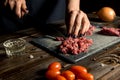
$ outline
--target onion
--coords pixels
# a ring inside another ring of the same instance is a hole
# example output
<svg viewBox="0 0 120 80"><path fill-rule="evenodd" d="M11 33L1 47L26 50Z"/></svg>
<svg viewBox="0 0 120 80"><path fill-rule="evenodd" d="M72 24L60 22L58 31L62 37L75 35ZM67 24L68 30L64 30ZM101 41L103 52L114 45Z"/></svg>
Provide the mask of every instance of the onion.
<svg viewBox="0 0 120 80"><path fill-rule="evenodd" d="M109 7L104 7L100 9L97 13L98 17L103 21L113 21L115 19L116 15L115 11L111 8Z"/></svg>

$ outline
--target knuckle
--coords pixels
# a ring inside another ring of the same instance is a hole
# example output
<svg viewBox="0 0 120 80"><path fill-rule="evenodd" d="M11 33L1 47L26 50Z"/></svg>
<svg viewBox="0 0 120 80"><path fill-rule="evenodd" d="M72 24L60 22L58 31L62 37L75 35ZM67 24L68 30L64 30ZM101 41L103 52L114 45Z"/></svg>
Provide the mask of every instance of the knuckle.
<svg viewBox="0 0 120 80"><path fill-rule="evenodd" d="M77 14L79 12L75 10L76 11L72 11L69 13L73 14Z"/></svg>
<svg viewBox="0 0 120 80"><path fill-rule="evenodd" d="M87 14L84 13L84 16L87 17Z"/></svg>

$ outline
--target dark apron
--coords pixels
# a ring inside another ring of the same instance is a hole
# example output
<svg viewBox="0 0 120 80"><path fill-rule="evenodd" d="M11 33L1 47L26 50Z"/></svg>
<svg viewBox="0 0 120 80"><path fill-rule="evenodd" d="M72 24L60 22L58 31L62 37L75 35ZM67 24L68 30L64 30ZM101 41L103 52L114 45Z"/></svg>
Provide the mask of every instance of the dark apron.
<svg viewBox="0 0 120 80"><path fill-rule="evenodd" d="M64 20L65 14L65 0L27 0L26 3L27 1L27 5L29 12L29 14L26 14L23 18L19 19L18 18L8 7L4 7L1 0L0 4L0 27L1 33L6 32L13 32L18 30L23 29L30 27L41 27L41 26L55 21Z"/></svg>

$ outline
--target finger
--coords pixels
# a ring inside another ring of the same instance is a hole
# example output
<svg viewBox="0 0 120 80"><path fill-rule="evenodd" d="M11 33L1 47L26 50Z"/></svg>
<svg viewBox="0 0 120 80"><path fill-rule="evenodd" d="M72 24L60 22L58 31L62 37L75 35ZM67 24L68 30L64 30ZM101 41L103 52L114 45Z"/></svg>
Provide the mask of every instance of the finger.
<svg viewBox="0 0 120 80"><path fill-rule="evenodd" d="M72 34L73 28L74 30L74 25L75 19L77 15L77 11L73 11L75 12L71 12L69 24L68 28L69 26L68 34Z"/></svg>
<svg viewBox="0 0 120 80"><path fill-rule="evenodd" d="M82 21L82 17L81 13L78 12L75 22L75 28L74 35L77 36L78 36L78 34L81 28L81 21L82 23L81 19Z"/></svg>
<svg viewBox="0 0 120 80"><path fill-rule="evenodd" d="M19 0L16 2L16 7L15 11L17 16L20 18L21 18L21 1Z"/></svg>
<svg viewBox="0 0 120 80"><path fill-rule="evenodd" d="M83 19L85 15L86 14L82 11L80 11L81 19L81 21L82 25L81 23L80 35L85 33L86 28L85 24L86 24L85 18L83 22ZM84 25L83 26L83 24L84 24Z"/></svg>
<svg viewBox="0 0 120 80"><path fill-rule="evenodd" d="M21 15L22 17L26 14L28 13L27 6L26 7L26 3L25 0L22 4L21 8L22 12Z"/></svg>
<svg viewBox="0 0 120 80"><path fill-rule="evenodd" d="M24 1L22 4L21 8L24 13L27 14L28 12L25 0Z"/></svg>
<svg viewBox="0 0 120 80"><path fill-rule="evenodd" d="M8 2L8 0L5 0L4 5L6 6Z"/></svg>
<svg viewBox="0 0 120 80"><path fill-rule="evenodd" d="M9 0L10 9L13 10L15 5L15 1L13 0Z"/></svg>
<svg viewBox="0 0 120 80"><path fill-rule="evenodd" d="M21 16L22 18L25 14L25 12L23 11L21 11Z"/></svg>
<svg viewBox="0 0 120 80"><path fill-rule="evenodd" d="M90 27L90 23L88 18L86 14L84 14L83 20L82 24L83 23L82 27L83 26L82 34L83 34L88 31L89 27Z"/></svg>

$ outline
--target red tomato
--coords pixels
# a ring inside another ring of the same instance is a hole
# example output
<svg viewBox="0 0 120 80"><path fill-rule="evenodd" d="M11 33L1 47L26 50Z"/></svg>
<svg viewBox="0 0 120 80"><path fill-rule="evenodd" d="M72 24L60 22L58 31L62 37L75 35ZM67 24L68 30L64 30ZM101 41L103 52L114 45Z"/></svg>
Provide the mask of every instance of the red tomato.
<svg viewBox="0 0 120 80"><path fill-rule="evenodd" d="M65 70L67 71L64 71L60 74L63 76L68 80L74 80L75 78L75 74L69 70Z"/></svg>
<svg viewBox="0 0 120 80"><path fill-rule="evenodd" d="M71 71L76 75L76 74L87 73L87 69L85 67L81 66L79 66L75 65L71 67L70 70Z"/></svg>
<svg viewBox="0 0 120 80"><path fill-rule="evenodd" d="M85 78L87 73L80 73L80 74L76 74L76 79L83 79L84 80L83 78ZM86 80L86 79L85 79Z"/></svg>
<svg viewBox="0 0 120 80"><path fill-rule="evenodd" d="M83 80L94 80L94 76L90 73L88 73L84 76Z"/></svg>
<svg viewBox="0 0 120 80"><path fill-rule="evenodd" d="M61 68L61 63L59 62L52 62L48 67L48 69L55 69L60 70Z"/></svg>
<svg viewBox="0 0 120 80"><path fill-rule="evenodd" d="M59 70L53 69L51 69L47 71L45 75L47 79L53 80L51 79L55 80L54 79L58 74L59 76L61 72Z"/></svg>
<svg viewBox="0 0 120 80"><path fill-rule="evenodd" d="M57 75L54 80L67 80L64 76L58 75Z"/></svg>
<svg viewBox="0 0 120 80"><path fill-rule="evenodd" d="M92 74L88 73L83 73L81 74L77 74L76 77L77 79L90 80L94 80L94 78Z"/></svg>
<svg viewBox="0 0 120 80"><path fill-rule="evenodd" d="M74 79L77 80L84 80L82 79Z"/></svg>

